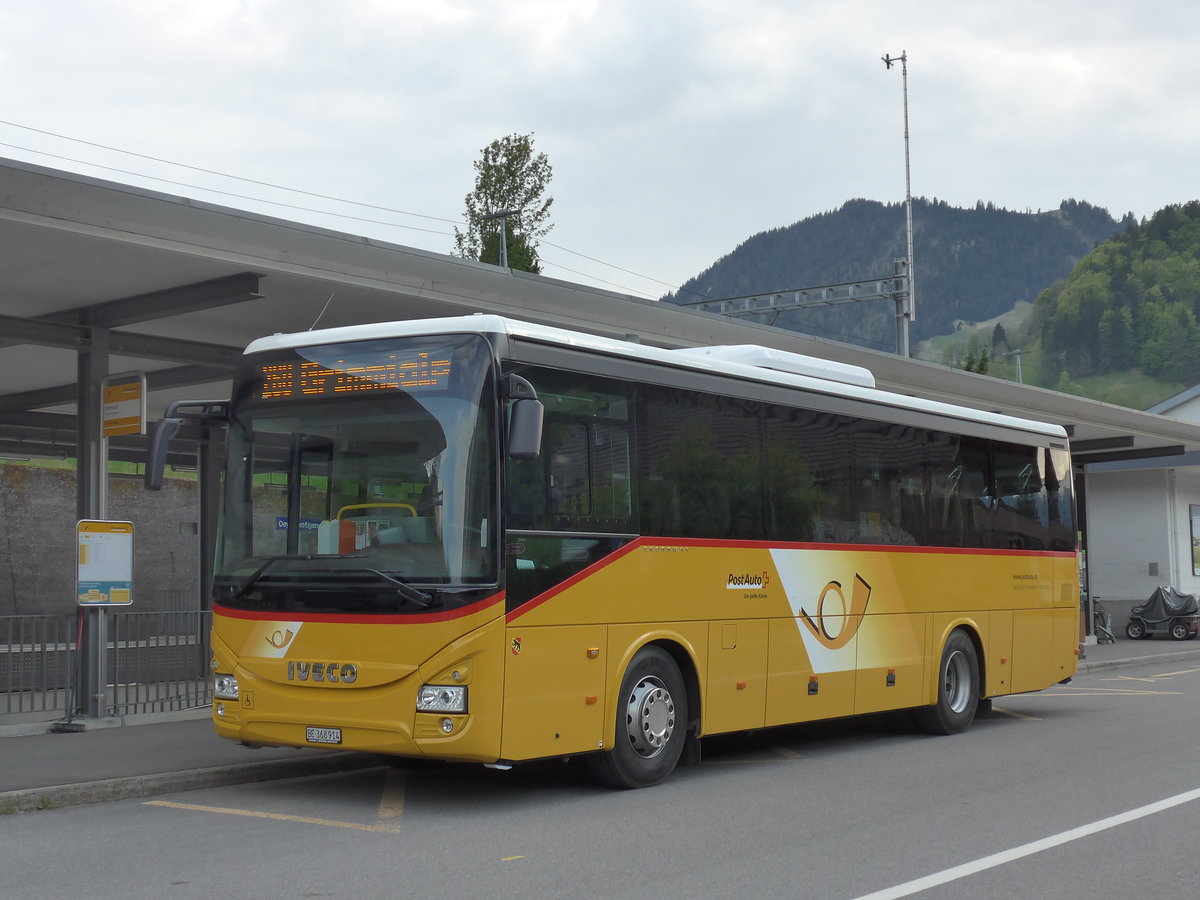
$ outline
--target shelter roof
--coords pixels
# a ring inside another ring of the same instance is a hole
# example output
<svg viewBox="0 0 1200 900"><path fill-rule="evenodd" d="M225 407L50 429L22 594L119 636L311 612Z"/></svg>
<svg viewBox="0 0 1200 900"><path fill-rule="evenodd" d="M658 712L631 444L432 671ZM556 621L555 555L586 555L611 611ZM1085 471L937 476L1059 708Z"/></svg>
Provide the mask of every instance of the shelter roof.
<svg viewBox="0 0 1200 900"><path fill-rule="evenodd" d="M74 455L78 351L107 344L109 373L147 372L149 417L156 419L173 399L212 399L228 396L231 367L246 343L269 334L320 327L485 312L673 349L698 346L754 344L868 368L883 389L1064 425L1072 435L1075 458L1086 461L1157 456L1200 450L1200 425L791 332L326 229L14 161L0 160L0 455ZM141 458L140 438L112 439L112 454Z"/></svg>

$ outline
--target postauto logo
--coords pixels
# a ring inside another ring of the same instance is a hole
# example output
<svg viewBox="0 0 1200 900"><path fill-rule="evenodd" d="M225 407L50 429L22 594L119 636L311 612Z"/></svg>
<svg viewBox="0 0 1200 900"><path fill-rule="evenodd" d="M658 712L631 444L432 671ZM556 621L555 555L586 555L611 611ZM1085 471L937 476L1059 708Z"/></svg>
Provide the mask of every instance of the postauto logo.
<svg viewBox="0 0 1200 900"><path fill-rule="evenodd" d="M726 589L731 590L762 589L766 587L769 582L769 576L766 571L760 574L738 573L729 573L727 577Z"/></svg>

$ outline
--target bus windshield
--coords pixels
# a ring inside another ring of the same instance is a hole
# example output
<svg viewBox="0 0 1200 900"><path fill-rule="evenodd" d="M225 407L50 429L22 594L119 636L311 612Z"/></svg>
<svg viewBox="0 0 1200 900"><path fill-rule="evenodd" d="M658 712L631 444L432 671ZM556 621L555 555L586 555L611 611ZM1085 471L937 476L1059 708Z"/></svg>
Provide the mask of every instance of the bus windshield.
<svg viewBox="0 0 1200 900"><path fill-rule="evenodd" d="M445 609L474 600L481 588L497 585L495 399L492 353L483 338L470 336L405 338L305 347L248 356L239 371L231 410L215 589L215 601L228 607L255 611L400 614Z"/></svg>

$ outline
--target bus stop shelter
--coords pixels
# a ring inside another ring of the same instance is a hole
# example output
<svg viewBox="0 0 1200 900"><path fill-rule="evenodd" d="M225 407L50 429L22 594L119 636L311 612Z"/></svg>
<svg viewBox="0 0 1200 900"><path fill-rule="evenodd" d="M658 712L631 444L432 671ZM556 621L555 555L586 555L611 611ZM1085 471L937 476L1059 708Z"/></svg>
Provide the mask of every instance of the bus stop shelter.
<svg viewBox="0 0 1200 900"><path fill-rule="evenodd" d="M132 372L144 377L148 419L157 419L171 400L227 398L232 369L245 344L262 335L320 327L485 312L670 348L751 343L866 367L882 389L1065 425L1078 472L1089 463L1179 456L1200 449L1200 425L960 371L775 328L361 237L15 161L0 160L0 456L76 458L76 518L107 518L107 461L140 462L146 453L144 436L103 434L104 383L111 376ZM185 432L190 450L177 449L172 460L199 467L199 572L210 572L215 502L215 462L204 433ZM207 594L201 576L196 603Z"/></svg>

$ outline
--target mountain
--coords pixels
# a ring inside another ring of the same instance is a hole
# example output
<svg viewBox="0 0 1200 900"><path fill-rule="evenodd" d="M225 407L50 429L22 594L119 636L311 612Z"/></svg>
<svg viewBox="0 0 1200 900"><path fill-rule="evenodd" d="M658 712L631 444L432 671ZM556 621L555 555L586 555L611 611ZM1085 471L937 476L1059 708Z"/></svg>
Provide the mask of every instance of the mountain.
<svg viewBox="0 0 1200 900"><path fill-rule="evenodd" d="M978 202L973 209L953 207L943 201L920 198L913 200L916 319L910 331L911 342L954 331L958 323L985 320L1005 312L1021 301L1033 301L1044 288L1065 277L1094 247L1137 223L1131 213L1118 223L1105 209L1068 199L1057 210L1021 213ZM906 257L905 206L856 198L836 210L809 217L792 225L756 234L662 300L679 304L885 277L893 273L893 259ZM894 304L887 299L782 313L774 325L886 351L895 348Z"/></svg>
<svg viewBox="0 0 1200 900"><path fill-rule="evenodd" d="M1136 369L1150 377L1191 385L1200 379L1200 200L1167 207L1086 255L1065 281L1049 286L1038 296L1028 330L1033 337L1040 337L1043 369L1063 381L1098 374Z"/></svg>

